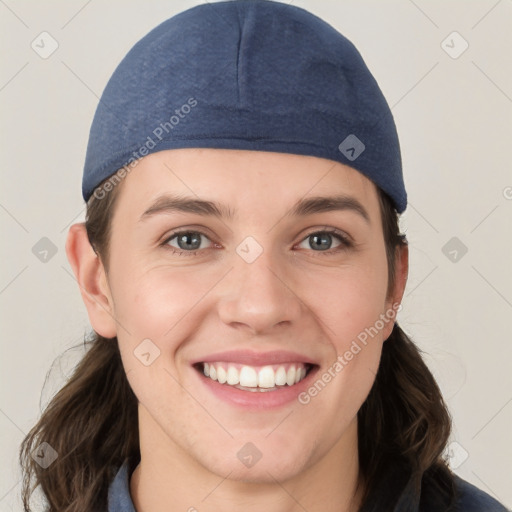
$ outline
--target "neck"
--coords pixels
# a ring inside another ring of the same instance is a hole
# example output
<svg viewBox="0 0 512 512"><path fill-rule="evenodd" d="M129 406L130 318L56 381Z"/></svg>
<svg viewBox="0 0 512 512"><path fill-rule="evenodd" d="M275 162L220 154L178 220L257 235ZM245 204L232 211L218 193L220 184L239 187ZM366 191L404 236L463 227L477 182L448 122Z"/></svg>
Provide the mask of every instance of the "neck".
<svg viewBox="0 0 512 512"><path fill-rule="evenodd" d="M132 475L130 482L130 492L137 512L168 512L171 504L173 510L195 512L212 512L220 510L224 512L237 512L241 509L250 512L265 510L266 512L357 512L361 504L363 488L359 470L357 443L357 421L352 423L339 441L321 458L288 480L280 482L275 474L270 481L257 483L230 479L229 475L218 475L211 472L179 447L152 421L146 411L139 408L139 424L146 426L139 429L141 460ZM140 415L145 415L144 422L140 422Z"/></svg>

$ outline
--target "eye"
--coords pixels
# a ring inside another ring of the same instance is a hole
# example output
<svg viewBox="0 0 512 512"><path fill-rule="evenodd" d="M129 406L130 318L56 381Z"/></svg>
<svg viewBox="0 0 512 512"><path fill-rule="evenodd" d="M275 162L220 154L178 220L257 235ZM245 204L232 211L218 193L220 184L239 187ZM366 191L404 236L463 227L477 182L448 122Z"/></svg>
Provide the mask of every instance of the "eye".
<svg viewBox="0 0 512 512"><path fill-rule="evenodd" d="M310 246L305 249L311 249L315 252L323 252L329 254L337 253L353 246L348 236L334 229L318 231L309 234L300 244L306 243ZM202 244L202 237L209 240L205 234L199 231L187 230L183 230L172 234L161 244L166 248L179 255L196 255L198 250L209 249ZM332 250L332 238L338 240L338 245Z"/></svg>
<svg viewBox="0 0 512 512"><path fill-rule="evenodd" d="M180 255L187 253L195 255L197 250L206 248L202 244L201 237L207 238L205 234L198 231L181 231L173 234L164 241L162 245L166 246L173 252ZM175 240L177 247L171 244Z"/></svg>
<svg viewBox="0 0 512 512"><path fill-rule="evenodd" d="M302 244L307 243L310 248L314 249L314 252L328 252L329 254L336 253L349 248L353 245L347 236L336 230L332 229L330 230L326 230L314 232L308 235L301 243ZM333 238L338 240L339 244L332 251L331 248Z"/></svg>

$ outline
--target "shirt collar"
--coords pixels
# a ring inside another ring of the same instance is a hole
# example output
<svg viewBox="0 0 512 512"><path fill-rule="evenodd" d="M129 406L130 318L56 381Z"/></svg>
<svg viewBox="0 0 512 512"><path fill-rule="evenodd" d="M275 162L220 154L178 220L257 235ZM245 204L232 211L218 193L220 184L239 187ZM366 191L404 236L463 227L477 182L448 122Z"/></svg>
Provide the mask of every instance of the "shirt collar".
<svg viewBox="0 0 512 512"><path fill-rule="evenodd" d="M136 512L130 493L130 486L129 481L131 474L130 467L130 462L128 459L119 469L109 488L108 497L108 512ZM481 503L484 508L489 512L506 512L506 508L487 494L455 475L455 482L459 492L458 499L458 510L469 510L474 503ZM427 502L424 510L429 511L438 510L438 507L433 507L428 504L429 500L436 497L428 494L421 497ZM411 508L396 507L395 510L411 510ZM415 512L419 508L415 507Z"/></svg>
<svg viewBox="0 0 512 512"><path fill-rule="evenodd" d="M129 478L130 477L129 470L129 461L125 461L125 463L120 467L109 488L108 497L108 512L136 512L130 493Z"/></svg>

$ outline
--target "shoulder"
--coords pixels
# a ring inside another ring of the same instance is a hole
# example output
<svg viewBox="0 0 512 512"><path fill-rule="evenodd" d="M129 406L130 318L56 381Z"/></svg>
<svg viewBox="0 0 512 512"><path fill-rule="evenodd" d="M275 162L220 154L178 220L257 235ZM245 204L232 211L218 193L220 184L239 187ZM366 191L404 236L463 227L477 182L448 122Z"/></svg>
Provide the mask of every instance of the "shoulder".
<svg viewBox="0 0 512 512"><path fill-rule="evenodd" d="M510 512L506 507L501 504L494 498L485 492L459 477L455 475L455 481L457 492L456 504L452 512Z"/></svg>

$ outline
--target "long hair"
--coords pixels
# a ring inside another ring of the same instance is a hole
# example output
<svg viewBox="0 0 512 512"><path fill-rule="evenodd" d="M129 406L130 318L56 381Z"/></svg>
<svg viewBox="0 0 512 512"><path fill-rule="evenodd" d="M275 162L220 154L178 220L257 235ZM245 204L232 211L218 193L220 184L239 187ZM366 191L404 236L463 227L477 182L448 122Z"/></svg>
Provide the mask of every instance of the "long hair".
<svg viewBox="0 0 512 512"><path fill-rule="evenodd" d="M31 495L39 486L47 502L46 512L85 512L106 510L109 485L119 467L128 461L132 470L140 459L137 400L128 383L120 355L117 338L107 339L92 331L92 337L83 341L88 350L66 383L50 401L38 421L22 442L19 455L23 473L22 499L25 512L31 512ZM358 413L358 438L360 466L365 488L362 512L410 511L423 508L426 495L434 496L437 512L448 511L455 493L453 476L441 455L450 436L451 420L439 388L416 346L396 322L392 332L384 344L379 369L373 387ZM88 203L85 223L90 243L108 271L109 243L112 218L121 183L99 200L93 195ZM398 215L387 195L378 188L379 199L388 265L388 292L395 283L395 262L399 245L407 243L398 226ZM45 441L59 454L55 461L44 469L32 456Z"/></svg>
<svg viewBox="0 0 512 512"><path fill-rule="evenodd" d="M109 483L125 460L137 462L140 457L137 400L127 380L120 354L117 338L106 338L93 331L92 336L83 340L87 351L64 386L51 400L37 423L22 441L19 455L23 473L22 490L22 501L25 512L31 512L31 496L39 484L47 503L46 512L93 512L106 510ZM89 241L107 270L111 220L118 195L117 191L108 193L101 201L93 196L87 205L86 225ZM44 469L33 456L44 441L58 454L54 462Z"/></svg>
<svg viewBox="0 0 512 512"><path fill-rule="evenodd" d="M406 512L421 510L450 511L454 504L456 491L454 477L442 456L451 432L451 418L439 387L421 355L421 351L395 321L391 335L384 343L378 371L370 393L358 412L358 444L360 467L365 483L365 492L361 512L379 512L383 511ZM399 217L389 197L379 189L379 200L388 266L388 297L395 283L395 265L398 249L408 241L399 231Z"/></svg>

